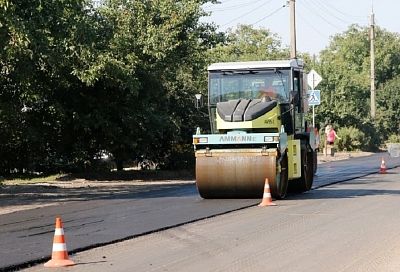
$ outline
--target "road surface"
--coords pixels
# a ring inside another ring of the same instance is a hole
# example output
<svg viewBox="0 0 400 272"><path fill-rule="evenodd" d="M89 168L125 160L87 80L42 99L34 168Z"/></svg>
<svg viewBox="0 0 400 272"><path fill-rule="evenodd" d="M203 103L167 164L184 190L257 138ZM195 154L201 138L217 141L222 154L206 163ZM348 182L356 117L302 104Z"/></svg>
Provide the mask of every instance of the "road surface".
<svg viewBox="0 0 400 272"><path fill-rule="evenodd" d="M56 216L61 215L63 219L69 252L72 253L136 237L156 231L180 226L203 219L254 206L260 201L252 199L232 200L202 200L198 195L193 183L181 185L170 185L142 187L141 190L128 191L106 197L96 198L98 197L74 198L62 205L54 206L2 215L0 217L0 270L6 270L15 267L22 267L35 262L47 260L51 253L51 243L54 230L54 220ZM378 171L380 163L380 154L368 157L359 158L320 165L314 185L315 188L365 175ZM386 159L389 168L400 165L400 159ZM280 206L289 204L291 200L278 201Z"/></svg>
<svg viewBox="0 0 400 272"><path fill-rule="evenodd" d="M79 253L73 258L77 264L66 271L185 271L230 271L235 272L252 271L295 271L299 272L322 271L328 272L347 271L400 271L400 222L399 201L400 192L399 167L386 175L376 174L321 188L299 195L292 196L284 201L279 201L276 207L253 207L144 236L131 240ZM25 271L43 271L43 266L39 265Z"/></svg>

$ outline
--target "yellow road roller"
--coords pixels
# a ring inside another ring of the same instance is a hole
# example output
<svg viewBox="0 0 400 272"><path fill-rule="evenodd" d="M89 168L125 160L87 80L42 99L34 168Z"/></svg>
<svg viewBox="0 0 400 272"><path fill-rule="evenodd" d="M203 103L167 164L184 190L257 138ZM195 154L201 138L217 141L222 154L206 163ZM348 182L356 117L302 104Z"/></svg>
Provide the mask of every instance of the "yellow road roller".
<svg viewBox="0 0 400 272"><path fill-rule="evenodd" d="M283 199L286 195L288 190L301 191L311 190L314 173L316 168L315 139L314 130L307 127L305 116L308 106L306 77L303 60L297 59L288 60L246 62L216 63L208 66L208 108L210 120L211 134L202 134L199 127L193 137L196 161L196 184L201 198L262 198L266 178L268 181L272 196L276 199Z"/></svg>

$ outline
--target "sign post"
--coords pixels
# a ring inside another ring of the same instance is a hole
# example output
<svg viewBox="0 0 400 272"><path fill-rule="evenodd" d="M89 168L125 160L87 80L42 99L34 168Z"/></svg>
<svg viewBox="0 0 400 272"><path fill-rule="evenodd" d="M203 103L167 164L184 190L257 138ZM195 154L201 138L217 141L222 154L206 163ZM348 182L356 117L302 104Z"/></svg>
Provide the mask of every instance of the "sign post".
<svg viewBox="0 0 400 272"><path fill-rule="evenodd" d="M315 112L314 108L316 105L320 105L321 99L320 90L308 90L307 94L308 100L308 104L312 106L313 112L313 125L315 128Z"/></svg>
<svg viewBox="0 0 400 272"><path fill-rule="evenodd" d="M311 91L308 91L308 99L309 105L312 105L313 117L312 116L313 122L313 127L315 127L315 105L320 105L320 90L314 90L317 85L322 81L322 77L314 70L311 70L307 77L307 82L310 87L311 87Z"/></svg>

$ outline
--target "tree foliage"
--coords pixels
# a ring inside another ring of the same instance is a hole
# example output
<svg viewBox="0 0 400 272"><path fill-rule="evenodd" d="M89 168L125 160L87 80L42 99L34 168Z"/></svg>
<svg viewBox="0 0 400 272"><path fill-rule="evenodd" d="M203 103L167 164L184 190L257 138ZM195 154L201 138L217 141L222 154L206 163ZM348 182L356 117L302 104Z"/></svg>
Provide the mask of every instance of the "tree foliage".
<svg viewBox="0 0 400 272"><path fill-rule="evenodd" d="M400 38L398 34L389 32L381 28L377 28L375 40L376 66L377 104L377 117L374 121L370 116L370 45L368 28L352 25L348 30L333 37L328 47L322 51L319 60L314 67L324 80L320 84L322 104L316 108L317 122L324 123L330 121L341 127L354 127L360 129L370 141L368 147L377 146L385 138L388 126L381 123L390 118L397 120L394 111L388 112L384 105L394 103L389 101L389 95L384 94L389 92L389 87L385 88L387 83L400 74Z"/></svg>
<svg viewBox="0 0 400 272"><path fill-rule="evenodd" d="M343 127L338 130L337 134L339 135L340 139L339 139L335 142L335 146L340 150L353 151L357 151L364 150L367 148L366 143L369 143L369 141L364 133L358 129L352 126L348 127Z"/></svg>
<svg viewBox="0 0 400 272"><path fill-rule="evenodd" d="M198 118L192 103L194 95L204 83L204 55L213 40L214 27L198 22L204 14L200 6L209 1L201 0L175 1L170 0L138 1L108 0L97 8L93 8L90 1L78 0L48 1L18 1L2 1L0 5L0 59L2 68L0 76L1 89L0 98L0 127L1 153L0 172L6 174L12 171L39 171L80 170L92 167L96 159L104 153L111 154L120 170L124 161L148 158L165 165L174 160L175 153L188 152L190 140L189 136L203 119Z"/></svg>
<svg viewBox="0 0 400 272"><path fill-rule="evenodd" d="M377 94L377 118L379 127L381 134L387 136L382 139L385 140L391 135L395 134L400 135L400 116L399 112L400 106L400 73L397 76L381 85L381 87Z"/></svg>
<svg viewBox="0 0 400 272"><path fill-rule="evenodd" d="M206 14L201 7L209 0L165 0L143 1L105 0L99 7L92 7L93 1L82 0L39 1L2 0L0 7L0 175L28 171L44 172L61 171L80 171L96 166L97 159L106 153L112 156L119 170L129 160L151 159L164 167L189 167L193 161L191 137L197 126L208 127L208 119L203 109L194 109L194 95L200 93L206 96L207 84L206 66L212 62L287 59L289 55L288 48L283 46L278 35L267 29L256 29L247 25L241 25L224 33L217 32L215 26L199 22ZM399 98L397 90L400 86L400 35L377 28L376 45L377 103L378 107L376 121L369 118L369 51L368 28L352 25L346 32L336 35L315 64L311 64L308 53L299 54L322 75L322 104L316 108L318 123L329 119L341 127L349 127L370 139L369 146L399 132ZM386 135L378 139L375 135Z"/></svg>

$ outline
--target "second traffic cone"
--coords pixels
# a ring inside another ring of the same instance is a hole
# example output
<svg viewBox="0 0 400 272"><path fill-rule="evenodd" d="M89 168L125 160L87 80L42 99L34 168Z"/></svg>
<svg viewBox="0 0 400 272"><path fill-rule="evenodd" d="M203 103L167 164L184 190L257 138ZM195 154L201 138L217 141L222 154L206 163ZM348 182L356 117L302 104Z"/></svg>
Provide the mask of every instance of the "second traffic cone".
<svg viewBox="0 0 400 272"><path fill-rule="evenodd" d="M380 168L379 173L384 174L386 173L387 167L386 167L384 158L382 157L381 165Z"/></svg>
<svg viewBox="0 0 400 272"><path fill-rule="evenodd" d="M267 206L276 206L276 204L272 202L272 199L270 191L269 182L267 177L265 180L265 183L263 197L262 201L258 206L262 207Z"/></svg>
<svg viewBox="0 0 400 272"><path fill-rule="evenodd" d="M62 219L58 217L56 220L55 234L54 235L52 251L52 256L51 260L45 263L44 266L47 267L62 267L75 265L74 261L69 260L64 234L63 225L61 220Z"/></svg>

